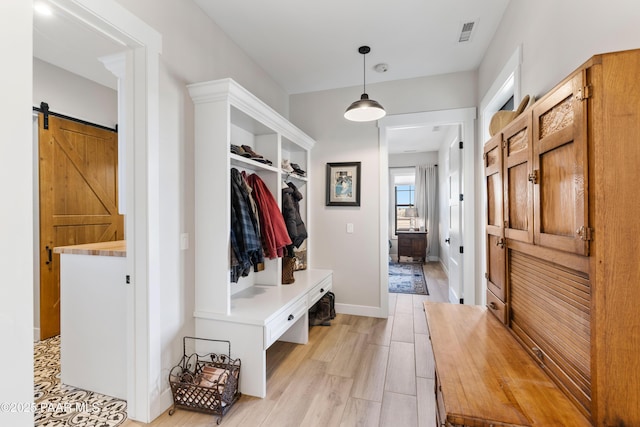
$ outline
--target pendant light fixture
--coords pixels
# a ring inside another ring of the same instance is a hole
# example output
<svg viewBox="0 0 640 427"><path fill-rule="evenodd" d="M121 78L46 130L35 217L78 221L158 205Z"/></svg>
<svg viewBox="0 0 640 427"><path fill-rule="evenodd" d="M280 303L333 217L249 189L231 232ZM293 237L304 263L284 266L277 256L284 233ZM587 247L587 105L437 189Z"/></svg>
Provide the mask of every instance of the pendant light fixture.
<svg viewBox="0 0 640 427"><path fill-rule="evenodd" d="M358 50L359 53L363 55L363 93L360 99L352 103L347 109L344 114L345 118L352 121L362 122L378 120L386 115L386 113L384 109L377 101L369 99L368 95L366 92L366 62L365 55L370 52L370 46L361 46Z"/></svg>

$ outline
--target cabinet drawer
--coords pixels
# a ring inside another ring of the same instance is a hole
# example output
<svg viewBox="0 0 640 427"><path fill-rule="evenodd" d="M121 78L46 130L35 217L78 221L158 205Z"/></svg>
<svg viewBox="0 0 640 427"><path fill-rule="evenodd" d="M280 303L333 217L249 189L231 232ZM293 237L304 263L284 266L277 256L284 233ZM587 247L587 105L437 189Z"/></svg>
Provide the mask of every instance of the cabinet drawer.
<svg viewBox="0 0 640 427"><path fill-rule="evenodd" d="M488 309L493 314L503 323L507 324L506 311L506 304L502 301L488 289L487 290L486 297L486 301Z"/></svg>
<svg viewBox="0 0 640 427"><path fill-rule="evenodd" d="M307 296L308 300L308 307L310 308L327 292L332 289L332 280L331 275L312 288L312 290L308 292Z"/></svg>
<svg viewBox="0 0 640 427"><path fill-rule="evenodd" d="M307 305L307 299L303 297L290 306L280 314L265 325L264 340L266 349L280 337L295 323L304 316L308 308Z"/></svg>
<svg viewBox="0 0 640 427"><path fill-rule="evenodd" d="M409 238L399 238L398 241L398 246L404 248L411 248L412 246L412 240Z"/></svg>

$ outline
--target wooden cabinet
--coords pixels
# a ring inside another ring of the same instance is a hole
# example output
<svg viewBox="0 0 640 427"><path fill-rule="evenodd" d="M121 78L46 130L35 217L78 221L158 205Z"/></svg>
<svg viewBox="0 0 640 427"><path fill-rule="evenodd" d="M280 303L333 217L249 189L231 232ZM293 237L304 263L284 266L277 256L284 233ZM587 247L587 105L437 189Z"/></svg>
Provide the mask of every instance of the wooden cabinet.
<svg viewBox="0 0 640 427"><path fill-rule="evenodd" d="M403 232L397 231L398 241L398 260L400 261L400 256L411 257L414 259L421 259L423 263L426 262L426 249L427 242L426 238L427 232L413 231Z"/></svg>
<svg viewBox="0 0 640 427"><path fill-rule="evenodd" d="M316 142L230 78L189 85L188 89L195 105L195 326L196 336L203 338L225 339L231 341L232 357L241 359L240 391L245 394L262 397L266 396L266 349L278 339L303 344L308 342L308 302L316 300L331 289L332 271L312 268L312 255L307 247L308 269L294 273L295 283L288 285L281 285L282 266L280 258L269 259L265 257L264 269L252 272L235 283L231 281L229 263L231 211L230 168L249 174L257 174L281 207L284 180L292 180L304 197L300 202L300 214L309 227L309 177L297 175L281 170L282 161L287 160L307 172L310 165L310 150ZM246 147L270 162L232 153L231 144Z"/></svg>
<svg viewBox="0 0 640 427"><path fill-rule="evenodd" d="M637 307L640 296L640 268L637 236L640 231L640 201L635 187L640 180L640 88L637 77L640 73L640 49L594 56L485 144L485 174L488 205L487 244L487 304L500 317L503 303L508 330L585 415L597 426L640 425L640 381L635 373L640 369L640 320ZM505 252L495 249L503 232ZM503 198L501 202L498 188L501 184ZM504 231L499 228L502 215Z"/></svg>

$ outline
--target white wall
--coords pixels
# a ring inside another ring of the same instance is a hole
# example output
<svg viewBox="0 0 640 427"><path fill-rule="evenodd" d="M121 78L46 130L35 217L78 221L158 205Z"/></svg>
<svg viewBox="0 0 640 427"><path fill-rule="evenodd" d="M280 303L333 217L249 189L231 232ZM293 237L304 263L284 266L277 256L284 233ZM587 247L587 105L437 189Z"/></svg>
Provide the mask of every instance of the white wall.
<svg viewBox="0 0 640 427"><path fill-rule="evenodd" d="M560 2L551 0L542 0L537 2L512 1L507 8L500 25L479 68L479 81L478 86L480 99L490 86L499 72L518 45L522 45L522 94L543 95L568 74L595 54L640 47L640 31L638 31L638 20L640 16L640 2L629 0L613 0L605 2L597 0L565 0Z"/></svg>
<svg viewBox="0 0 640 427"><path fill-rule="evenodd" d="M161 373L156 379L156 388L161 400L153 405L162 410L173 402L167 380L170 368L179 362L182 352L182 336L194 334L194 242L197 237L194 232L194 108L185 86L191 83L229 77L234 79L281 114L286 115L288 110L288 95L236 45L191 1L164 2L160 8L155 0L116 0L126 8L138 16L162 35L163 52L160 58L160 89L159 100L160 122L159 156L161 209L159 216L161 234L157 237L161 248L159 283L150 283L150 287L160 288L161 338ZM186 250L180 250L180 237L181 233L189 233L190 247ZM212 187L212 198L216 192Z"/></svg>
<svg viewBox="0 0 640 427"><path fill-rule="evenodd" d="M606 2L595 0L568 0L562 1L543 0L535 2L521 1L510 1L498 29L478 70L478 99L482 100L502 69L518 46L522 46L521 81L521 95L534 95L538 98L546 93L571 72L595 54L613 51L640 48L640 32L637 27L640 16L640 2L628 0L613 0ZM476 253L477 271L484 274L485 268L483 264L485 209L483 197L477 197L476 208L478 221L476 225ZM486 141L479 139L476 153L478 168L476 178L476 194L483 194L482 147ZM483 282L484 278L478 278L478 282Z"/></svg>
<svg viewBox="0 0 640 427"><path fill-rule="evenodd" d="M389 154L389 167L399 167L414 166L428 164L437 164L438 160L437 151L431 152L402 153Z"/></svg>
<svg viewBox="0 0 640 427"><path fill-rule="evenodd" d="M0 212L0 296L0 337L3 346L0 355L0 402L13 402L17 404L30 404L33 400L33 344L32 340L33 318L33 209L32 176L33 163L31 110L32 86L32 3L21 0L4 0L1 7L0 20L0 48L5 66L0 70L0 91L2 98L0 105L0 124L4 135L0 139L0 197L4 205ZM0 411L0 426L33 426L33 413L29 410L18 412L8 412L3 405Z"/></svg>
<svg viewBox="0 0 640 427"><path fill-rule="evenodd" d="M380 244L388 240L379 235L379 222L388 220L380 217L379 163L381 159L376 122L356 123L345 120L343 114L347 106L360 96L358 87L293 95L290 101L291 121L315 139L317 143L311 153L312 196L310 202L314 220L310 227L309 242L314 258L309 262L315 267L331 268L334 272L334 290L339 308L363 314L377 315L380 304ZM368 87L369 95L381 103L390 115L415 112L451 109L476 105L475 72L464 72L427 78L422 78L375 84ZM325 207L325 172L326 162L362 161L362 194L360 207ZM346 234L346 223L354 223L354 234Z"/></svg>
<svg viewBox="0 0 640 427"><path fill-rule="evenodd" d="M227 77L232 78L283 116L287 118L289 99L287 93L219 28L196 4L189 0L164 2L160 6L157 0L115 0L163 34L163 50L161 61L165 68L164 72L171 76L170 80L183 83L192 83Z"/></svg>
<svg viewBox="0 0 640 427"><path fill-rule="evenodd" d="M51 111L112 128L118 123L117 91L96 83L46 62L33 57L33 106L39 107L41 102L47 102Z"/></svg>

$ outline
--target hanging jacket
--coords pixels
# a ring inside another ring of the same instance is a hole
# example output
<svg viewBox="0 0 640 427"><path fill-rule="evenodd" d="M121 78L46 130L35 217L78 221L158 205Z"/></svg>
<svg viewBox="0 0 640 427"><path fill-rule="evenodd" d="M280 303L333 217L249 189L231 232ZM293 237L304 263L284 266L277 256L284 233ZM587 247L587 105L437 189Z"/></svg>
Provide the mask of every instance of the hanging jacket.
<svg viewBox="0 0 640 427"><path fill-rule="evenodd" d="M284 218L288 234L292 242L295 247L300 247L304 241L308 236L306 227L301 217L299 207L299 201L303 198L302 194L292 182L287 182L288 187L282 189L282 214Z"/></svg>
<svg viewBox="0 0 640 427"><path fill-rule="evenodd" d="M261 238L263 246L264 255L272 259L284 256L286 247L292 243L287 231L281 211L276 201L266 185L256 173L247 177L247 182L253 190L253 196L258 209Z"/></svg>
<svg viewBox="0 0 640 427"><path fill-rule="evenodd" d="M239 277L246 276L250 273L251 266L264 261L264 257L259 232L257 227L258 221L254 216L251 207L250 195L246 191L243 177L237 169L231 168L231 220L230 243L233 254L230 258L231 282L237 282Z"/></svg>

